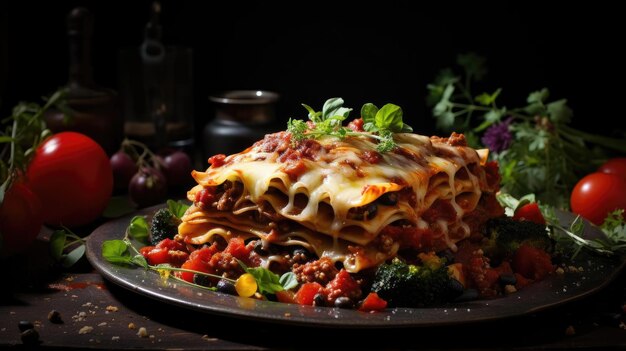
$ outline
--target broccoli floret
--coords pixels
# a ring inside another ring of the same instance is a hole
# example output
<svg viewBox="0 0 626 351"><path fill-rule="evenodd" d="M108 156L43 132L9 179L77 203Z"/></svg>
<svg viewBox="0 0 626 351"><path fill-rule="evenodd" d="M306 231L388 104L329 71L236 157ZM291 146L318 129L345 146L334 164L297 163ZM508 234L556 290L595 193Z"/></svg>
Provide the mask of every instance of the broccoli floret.
<svg viewBox="0 0 626 351"><path fill-rule="evenodd" d="M509 217L501 217L491 219L485 223L485 236L486 240L483 243L482 248L486 255L491 258L497 260L505 259L513 255L518 248L523 244L542 249L547 252L551 252L553 247L553 241L549 236L545 225L538 224L530 221L521 221L515 220Z"/></svg>
<svg viewBox="0 0 626 351"><path fill-rule="evenodd" d="M390 307L423 307L436 305L451 301L463 292L463 285L450 275L444 260L437 257L433 254L426 260L422 259L422 265L409 265L395 258L390 264L383 264L377 269L371 290L387 301Z"/></svg>
<svg viewBox="0 0 626 351"><path fill-rule="evenodd" d="M157 211L152 218L150 231L151 233L151 241L153 245L155 245L162 240L166 238L172 239L177 234L178 230L178 226L182 221L175 216L171 212L168 208L162 208Z"/></svg>

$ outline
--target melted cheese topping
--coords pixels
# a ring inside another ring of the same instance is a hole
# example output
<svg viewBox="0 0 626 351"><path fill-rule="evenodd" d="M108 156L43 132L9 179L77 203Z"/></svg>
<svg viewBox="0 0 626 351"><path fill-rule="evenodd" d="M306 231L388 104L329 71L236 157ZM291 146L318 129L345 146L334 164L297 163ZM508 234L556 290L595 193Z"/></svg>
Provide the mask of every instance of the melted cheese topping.
<svg viewBox="0 0 626 351"><path fill-rule="evenodd" d="M381 155L378 163L369 163L363 153L375 151L376 145L369 139L361 137L350 137L340 140L329 138L318 140L322 147L312 158L300 158L305 170L294 179L286 170L289 162L280 162L281 153L264 151L264 143L258 143L242 152L228 157L225 164L218 167L211 166L206 172L192 172L198 184L188 192L188 198L193 201L197 192L206 187L215 187L228 181L241 183L243 190L233 211L202 210L192 205L183 219L178 233L195 245L207 242L216 234L228 240L232 235L268 239L272 226L256 222L250 214L253 210L260 212L262 205L269 205L276 215L294 224L286 232L282 232L271 242L283 245L298 244L311 249L319 255L342 261L347 270L353 272L378 264L396 254L399 246L396 242L382 251L374 243L384 227L401 220L421 229L430 229L445 245L454 249L456 242L470 235L469 228L463 221L463 216L474 210L482 193L481 184L485 184L484 170L480 166L485 156L468 147L454 146L420 135L404 133L393 135L399 149ZM437 220L429 223L421 217L438 200L448 201L454 212L451 220ZM381 204L375 201L385 193L407 191L394 206ZM354 214L370 204L376 204L376 209L355 218ZM358 253L348 247L356 244L361 248Z"/></svg>

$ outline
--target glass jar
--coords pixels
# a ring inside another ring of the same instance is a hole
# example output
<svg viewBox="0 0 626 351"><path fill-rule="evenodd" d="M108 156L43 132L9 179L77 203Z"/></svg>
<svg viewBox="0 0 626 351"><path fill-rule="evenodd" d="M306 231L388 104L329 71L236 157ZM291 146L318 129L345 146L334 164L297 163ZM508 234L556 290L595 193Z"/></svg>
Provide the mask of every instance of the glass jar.
<svg viewBox="0 0 626 351"><path fill-rule="evenodd" d="M275 105L279 98L277 93L268 91L242 90L236 90L210 96L209 100L215 104L215 117L211 122L207 123L203 131L203 150L205 158L218 154L224 154L228 155L243 151L257 141L263 138L266 134L278 131L275 121Z"/></svg>

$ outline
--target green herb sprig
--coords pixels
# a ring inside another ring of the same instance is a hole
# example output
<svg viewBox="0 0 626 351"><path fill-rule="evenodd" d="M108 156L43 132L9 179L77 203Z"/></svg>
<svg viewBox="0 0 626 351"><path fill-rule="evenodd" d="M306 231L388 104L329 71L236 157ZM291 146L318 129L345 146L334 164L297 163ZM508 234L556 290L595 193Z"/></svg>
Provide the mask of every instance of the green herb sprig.
<svg viewBox="0 0 626 351"><path fill-rule="evenodd" d="M541 202L562 208L569 207L569 193L581 176L592 172L606 159L609 152L626 153L626 139L601 136L580 131L569 126L573 116L573 112L565 99L551 100L549 90L545 88L528 94L525 106L509 108L498 103L504 89L499 88L490 93L473 94L472 85L482 79L487 73L485 59L474 54L458 55L457 61L464 74L456 74L450 69L443 70L432 84L427 85L429 92L427 103L432 106L432 113L436 120L438 129L448 131L454 130L465 134L470 146L477 147L488 146L491 150L490 158L499 161L502 180L502 190L518 197L533 192Z"/></svg>
<svg viewBox="0 0 626 351"><path fill-rule="evenodd" d="M342 125L343 121L347 118L352 109L343 107L344 99L338 97L329 99L325 102L321 111L316 111L306 104L302 104L308 112L308 117L313 126L304 121L295 119L289 119L287 131L292 134L292 139L296 142L306 139L316 139L329 136L342 139L348 136L354 136L370 138L378 140L377 151L382 153L391 151L397 146L393 138L393 133L412 132L412 128L402 121L402 110L399 106L392 104L386 104L379 110L374 104L368 103L362 107L361 112L364 123L363 127L366 132L356 132Z"/></svg>
<svg viewBox="0 0 626 351"><path fill-rule="evenodd" d="M44 98L45 103L42 107L36 103L21 102L14 107L10 116L0 121L1 130L0 131L0 206L3 202L5 193L13 182L22 174L24 174L39 144L52 133L47 128L44 119L44 113L53 106L62 111L66 115L70 113L65 97L66 90L60 89L48 98Z"/></svg>

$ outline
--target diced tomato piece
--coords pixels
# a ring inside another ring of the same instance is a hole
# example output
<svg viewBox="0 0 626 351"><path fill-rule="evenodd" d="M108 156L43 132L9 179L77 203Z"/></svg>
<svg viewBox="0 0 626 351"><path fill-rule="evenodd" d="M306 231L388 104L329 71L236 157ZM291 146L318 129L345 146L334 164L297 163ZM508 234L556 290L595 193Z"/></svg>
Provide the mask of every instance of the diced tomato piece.
<svg viewBox="0 0 626 351"><path fill-rule="evenodd" d="M226 155L222 154L217 154L210 157L209 156L208 163L210 163L213 168L216 168L222 166L226 157Z"/></svg>
<svg viewBox="0 0 626 351"><path fill-rule="evenodd" d="M167 238L165 239L164 239L155 246L158 248L162 248L168 250L185 250L185 246L181 243L171 239Z"/></svg>
<svg viewBox="0 0 626 351"><path fill-rule="evenodd" d="M216 243L215 243L208 247L206 246L192 252L189 257L189 260L199 260L205 263L208 263L213 255L219 251Z"/></svg>
<svg viewBox="0 0 626 351"><path fill-rule="evenodd" d="M243 238L232 238L229 242L224 252L229 253L234 257L240 260L247 262L250 252L250 248L246 248Z"/></svg>
<svg viewBox="0 0 626 351"><path fill-rule="evenodd" d="M283 172L287 174L289 177L291 181L296 181L305 171L306 173L307 168L306 164L300 159L300 160L288 162L283 169Z"/></svg>
<svg viewBox="0 0 626 351"><path fill-rule="evenodd" d="M293 304L296 303L295 298L295 293L291 291L285 290L281 291L279 291L275 293L277 300L282 303L289 303Z"/></svg>
<svg viewBox="0 0 626 351"><path fill-rule="evenodd" d="M147 260L150 265L156 265L165 263L169 263L169 259L168 250L166 249L156 247L150 251L144 256Z"/></svg>
<svg viewBox="0 0 626 351"><path fill-rule="evenodd" d="M337 298L343 296L349 297L353 299L359 297L361 293L360 286L345 269L343 269L337 273L334 279L329 282L326 286L325 291L327 296L330 301L333 301Z"/></svg>
<svg viewBox="0 0 626 351"><path fill-rule="evenodd" d="M495 287L498 283L498 281L500 274L496 269L489 268L485 270L484 282L484 286L493 289L495 289Z"/></svg>
<svg viewBox="0 0 626 351"><path fill-rule="evenodd" d="M145 246L141 248L140 247L139 251L142 256L144 256L144 258L147 258L147 254L156 247L154 246Z"/></svg>
<svg viewBox="0 0 626 351"><path fill-rule="evenodd" d="M187 252L179 250L171 250L169 251L168 252L168 260L170 264L174 266L179 267L185 262L189 259L189 255Z"/></svg>
<svg viewBox="0 0 626 351"><path fill-rule="evenodd" d="M313 305L314 297L316 294L323 290L323 288L320 284L316 282L308 283L303 284L295 295L294 300L297 304L304 305Z"/></svg>
<svg viewBox="0 0 626 351"><path fill-rule="evenodd" d="M515 286L517 290L518 290L532 283L533 281L532 279L528 279L518 273L514 273L514 274L516 278L516 282Z"/></svg>
<svg viewBox="0 0 626 351"><path fill-rule="evenodd" d="M209 272L207 264L198 259L191 259L182 264L181 268L186 269L198 271L207 273ZM193 282L193 278L195 273L189 272L181 272L179 277L184 280L188 282Z"/></svg>
<svg viewBox="0 0 626 351"><path fill-rule="evenodd" d="M346 127L356 132L363 132L364 130L363 128L364 122L362 118L358 118L351 121Z"/></svg>
<svg viewBox="0 0 626 351"><path fill-rule="evenodd" d="M520 221L524 220L534 222L538 224L545 225L546 223L545 219L542 214L537 203L530 203L523 206L516 210L514 214L513 219Z"/></svg>
<svg viewBox="0 0 626 351"><path fill-rule="evenodd" d="M554 270L554 266L552 264L550 255L541 249L523 244L516 251L513 258L513 265L514 271L529 279L540 280L542 279Z"/></svg>
<svg viewBox="0 0 626 351"><path fill-rule="evenodd" d="M364 300L362 304L359 308L359 311L367 312L368 311L379 311L385 309L387 306L387 301L379 297L376 292L370 292Z"/></svg>

